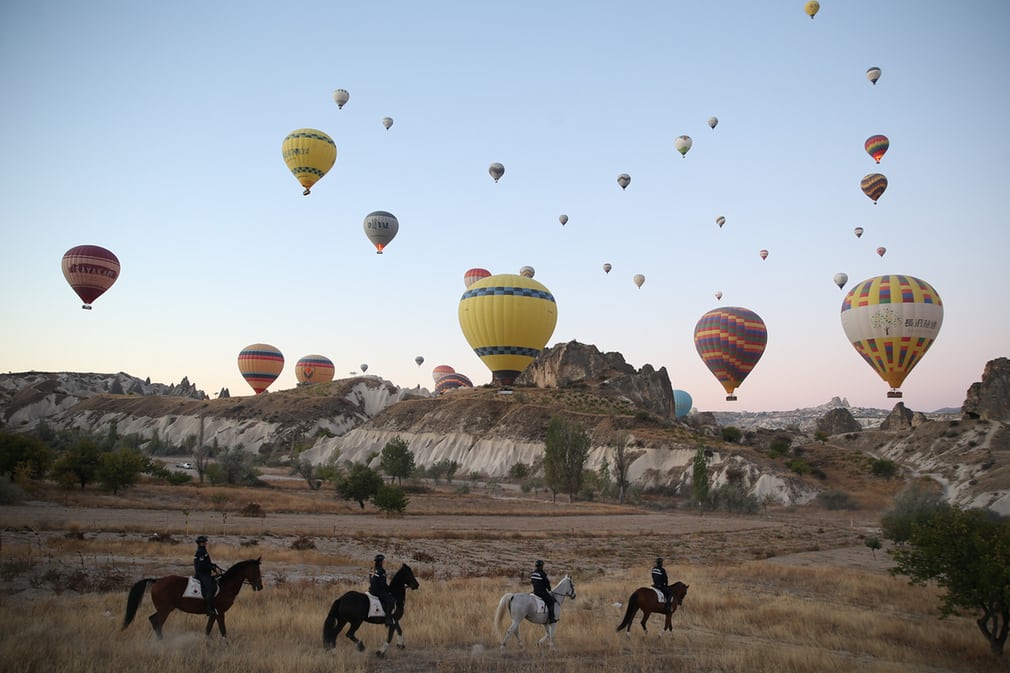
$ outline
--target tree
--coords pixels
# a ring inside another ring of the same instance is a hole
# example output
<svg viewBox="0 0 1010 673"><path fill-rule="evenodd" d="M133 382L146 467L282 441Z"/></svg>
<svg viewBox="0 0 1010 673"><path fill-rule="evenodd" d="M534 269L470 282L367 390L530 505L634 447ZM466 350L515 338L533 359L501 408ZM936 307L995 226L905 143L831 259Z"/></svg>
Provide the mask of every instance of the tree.
<svg viewBox="0 0 1010 673"><path fill-rule="evenodd" d="M882 515L881 522L881 529L884 537L898 543L906 542L911 537L914 526L927 522L940 511L949 509L950 505L945 501L940 493L924 490L918 487L913 487L897 496L891 508Z"/></svg>
<svg viewBox="0 0 1010 673"><path fill-rule="evenodd" d="M696 503L700 510L703 508L709 497L710 484L707 469L707 460L704 447L699 447L693 460L692 479L692 500Z"/></svg>
<svg viewBox="0 0 1010 673"><path fill-rule="evenodd" d="M590 441L588 434L578 425L559 416L553 416L549 424L546 432L544 468L546 484L553 490L555 500L558 491L567 492L571 503L574 499L574 495L582 488L584 466L588 456Z"/></svg>
<svg viewBox="0 0 1010 673"><path fill-rule="evenodd" d="M614 473L618 489L618 496L619 504L624 504L625 498L625 491L628 484L627 476L630 465L630 457L628 453L628 448L629 438L627 432L622 432L617 435L614 451Z"/></svg>
<svg viewBox="0 0 1010 673"><path fill-rule="evenodd" d="M383 471L392 478L396 478L398 483L402 484L402 479L411 475L415 469L414 454L408 449L408 445L398 434L384 446L380 454L380 466Z"/></svg>
<svg viewBox="0 0 1010 673"><path fill-rule="evenodd" d="M9 474L13 477L15 470L22 466L27 466L32 478L41 478L45 476L53 462L54 454L51 448L40 440L31 436L7 432L0 432L0 474Z"/></svg>
<svg viewBox="0 0 1010 673"><path fill-rule="evenodd" d="M389 484L382 484L377 491L371 498L372 503L381 511L387 514L402 514L406 508L409 501L405 494L404 490L398 486Z"/></svg>
<svg viewBox="0 0 1010 673"><path fill-rule="evenodd" d="M362 463L356 463L351 466L350 471L336 482L336 489L339 495L346 500L352 500L357 501L363 510L365 506L365 501L373 497L384 484L382 477L374 470Z"/></svg>
<svg viewBox="0 0 1010 673"><path fill-rule="evenodd" d="M906 545L896 548L892 553L896 564L890 573L908 576L911 584L923 586L932 581L947 592L941 596L940 618L966 610L981 610L982 615L975 620L994 654L1002 655L1010 628L1010 520L998 518L982 510L968 510L952 507L936 511L927 521L914 525Z"/></svg>
<svg viewBox="0 0 1010 673"><path fill-rule="evenodd" d="M217 465L220 469L220 477L226 484L255 484L260 475L259 471L254 467L254 455L244 450L241 444L221 452L217 458Z"/></svg>
<svg viewBox="0 0 1010 673"><path fill-rule="evenodd" d="M96 480L100 463L101 454L96 443L88 439L80 439L63 453L57 460L53 468L54 475L65 487L69 488L75 483L79 483L83 491L87 484Z"/></svg>
<svg viewBox="0 0 1010 673"><path fill-rule="evenodd" d="M119 489L135 485L139 476L149 464L139 449L129 448L123 448L115 451L101 453L96 475L103 487L117 494Z"/></svg>

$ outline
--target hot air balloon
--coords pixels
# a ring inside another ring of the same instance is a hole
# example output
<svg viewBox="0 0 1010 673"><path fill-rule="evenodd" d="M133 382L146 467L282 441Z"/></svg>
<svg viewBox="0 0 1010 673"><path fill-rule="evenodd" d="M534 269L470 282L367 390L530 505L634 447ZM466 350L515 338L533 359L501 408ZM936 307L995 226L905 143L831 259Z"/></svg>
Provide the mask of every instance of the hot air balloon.
<svg viewBox="0 0 1010 673"><path fill-rule="evenodd" d="M414 360L418 367L422 365L424 361L424 357L419 355L414 358Z"/></svg>
<svg viewBox="0 0 1010 673"><path fill-rule="evenodd" d="M511 385L517 376L538 356L552 335L557 321L557 305L553 296L547 288L534 279L512 274L498 274L477 281L463 294L458 307L459 322L467 342L492 373L495 383L506 386Z"/></svg>
<svg viewBox="0 0 1010 673"><path fill-rule="evenodd" d="M435 384L445 375L455 373L454 368L448 365L439 365L433 368L432 373L432 377Z"/></svg>
<svg viewBox="0 0 1010 673"><path fill-rule="evenodd" d="M889 148L889 139L883 135L878 134L870 137L865 141L864 146L867 153L879 164L881 159Z"/></svg>
<svg viewBox="0 0 1010 673"><path fill-rule="evenodd" d="M763 249L759 251L759 255L763 261L764 260L767 259L768 255L768 250L764 249Z"/></svg>
<svg viewBox="0 0 1010 673"><path fill-rule="evenodd" d="M866 76L873 85L875 85L881 75L881 69L875 66L870 68L866 72Z"/></svg>
<svg viewBox="0 0 1010 673"><path fill-rule="evenodd" d="M718 125L719 121L717 117L713 116L708 119L708 122L707 122L711 129L713 129Z"/></svg>
<svg viewBox="0 0 1010 673"><path fill-rule="evenodd" d="M856 238L861 238L862 235L864 231L863 227L855 227L853 231L853 233L858 237Z"/></svg>
<svg viewBox="0 0 1010 673"><path fill-rule="evenodd" d="M333 93L334 102L338 105L338 109L342 109L343 105L347 103L349 99L349 94L346 90L342 89L336 89Z"/></svg>
<svg viewBox="0 0 1010 673"><path fill-rule="evenodd" d="M366 363L361 363L359 367L362 373L363 373L367 372L368 368L368 364Z"/></svg>
<svg viewBox="0 0 1010 673"><path fill-rule="evenodd" d="M804 8L805 13L812 19L818 12L820 8L820 3L816 0L809 0L805 3Z"/></svg>
<svg viewBox="0 0 1010 673"><path fill-rule="evenodd" d="M617 181L624 191L631 181L631 176L625 173L623 173L618 176Z"/></svg>
<svg viewBox="0 0 1010 673"><path fill-rule="evenodd" d="M675 418L682 418L688 415L692 407L693 403L691 395L685 391L676 389L674 389L673 393L675 414Z"/></svg>
<svg viewBox="0 0 1010 673"><path fill-rule="evenodd" d="M876 204L878 199L882 196L887 187L888 183L887 179L884 175L876 173L866 174L861 181L860 185L863 192Z"/></svg>
<svg viewBox="0 0 1010 673"><path fill-rule="evenodd" d="M841 290L848 281L848 277L846 273L841 273L841 272L834 275L833 279L836 284Z"/></svg>
<svg viewBox="0 0 1010 673"><path fill-rule="evenodd" d="M714 294L714 295L717 300L721 300L723 294L721 291L717 290Z"/></svg>
<svg viewBox="0 0 1010 673"><path fill-rule="evenodd" d="M882 257L884 256L886 252L886 248L882 246L876 249L878 256Z"/></svg>
<svg viewBox="0 0 1010 673"><path fill-rule="evenodd" d="M534 267L526 265L521 267L519 271L519 275L528 278L533 278L535 275L535 271Z"/></svg>
<svg viewBox="0 0 1010 673"><path fill-rule="evenodd" d="M704 314L695 327L694 340L697 351L708 368L722 384L727 393L726 401L734 401L738 398L733 393L742 383L760 359L767 343L767 330L761 318L751 310L739 307L720 307Z"/></svg>
<svg viewBox="0 0 1010 673"><path fill-rule="evenodd" d="M495 162L489 165L489 173L496 183L498 182L500 178L504 175L505 169L502 163Z"/></svg>
<svg viewBox="0 0 1010 673"><path fill-rule="evenodd" d="M642 274L635 274L633 277L633 281L635 285L639 288L644 284L645 280L645 276Z"/></svg>
<svg viewBox="0 0 1010 673"><path fill-rule="evenodd" d="M883 275L864 280L848 292L841 305L841 323L847 338L864 359L890 387L887 398L899 398L903 395L898 389L907 375L919 362L937 337L943 318L942 301L933 287L928 283L915 277L903 275Z"/></svg>
<svg viewBox="0 0 1010 673"><path fill-rule="evenodd" d="M608 275L612 268L612 265L609 263L604 263L603 265L603 269Z"/></svg>
<svg viewBox="0 0 1010 673"><path fill-rule="evenodd" d="M333 380L334 376L334 367L333 363L330 359L318 354L314 354L305 356L298 360L295 367L295 372L296 378L300 385L304 385L320 383L327 383Z"/></svg>
<svg viewBox="0 0 1010 673"><path fill-rule="evenodd" d="M241 350L238 356L238 367L243 377L257 394L264 392L283 370L284 358L281 352L275 347L268 344L259 343L250 345Z"/></svg>
<svg viewBox="0 0 1010 673"><path fill-rule="evenodd" d="M337 156L337 149L332 138L323 132L315 129L303 128L291 132L285 138L282 144L282 155L287 166L304 188L303 195L309 195L311 187L327 173L334 164Z"/></svg>
<svg viewBox="0 0 1010 673"><path fill-rule="evenodd" d="M439 379L435 386L435 394L441 395L450 390L461 388L472 388L473 384L469 378L460 373L453 372L445 375Z"/></svg>
<svg viewBox="0 0 1010 673"><path fill-rule="evenodd" d="M693 142L689 136L685 135L681 135L676 138L674 142L675 149L684 157L686 157L687 152L692 148Z"/></svg>
<svg viewBox="0 0 1010 673"><path fill-rule="evenodd" d="M120 273L120 263L115 254L103 247L92 245L81 245L69 249L62 257L61 264L63 275L72 288L83 302L82 309L92 310L91 304L115 283Z"/></svg>
<svg viewBox="0 0 1010 673"><path fill-rule="evenodd" d="M396 235L399 227L397 218L389 212L380 210L369 213L364 219L363 224L363 228L366 235L376 248L378 254L382 254L384 249L393 239Z"/></svg>
<svg viewBox="0 0 1010 673"><path fill-rule="evenodd" d="M387 131L393 124L394 123L392 118L387 116L382 119L382 124Z"/></svg>
<svg viewBox="0 0 1010 673"><path fill-rule="evenodd" d="M559 220L562 225L562 226L566 225L569 219L567 215L566 214L562 214L559 216Z"/></svg>
<svg viewBox="0 0 1010 673"><path fill-rule="evenodd" d="M720 228L722 228L726 221L726 218L723 216L718 216L715 221Z"/></svg>
<svg viewBox="0 0 1010 673"><path fill-rule="evenodd" d="M476 281L491 275L490 271L482 268L472 268L464 273L464 285L468 288Z"/></svg>

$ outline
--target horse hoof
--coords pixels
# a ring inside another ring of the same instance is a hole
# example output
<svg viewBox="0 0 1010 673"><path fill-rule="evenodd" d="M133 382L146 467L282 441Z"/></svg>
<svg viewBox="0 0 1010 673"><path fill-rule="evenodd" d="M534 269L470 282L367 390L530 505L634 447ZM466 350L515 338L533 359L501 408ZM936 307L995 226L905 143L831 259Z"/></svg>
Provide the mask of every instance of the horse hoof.
<svg viewBox="0 0 1010 673"><path fill-rule="evenodd" d="M361 652L365 650L365 647L363 643L360 642L356 644L356 647L357 651Z"/></svg>
<svg viewBox="0 0 1010 673"><path fill-rule="evenodd" d="M375 655L379 658L384 658L385 654L385 653L381 651L377 651Z"/></svg>

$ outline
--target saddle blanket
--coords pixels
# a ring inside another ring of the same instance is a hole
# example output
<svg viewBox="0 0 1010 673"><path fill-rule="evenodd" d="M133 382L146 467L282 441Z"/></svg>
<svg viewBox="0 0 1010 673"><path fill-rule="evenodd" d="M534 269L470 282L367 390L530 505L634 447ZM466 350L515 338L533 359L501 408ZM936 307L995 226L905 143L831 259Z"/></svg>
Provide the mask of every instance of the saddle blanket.
<svg viewBox="0 0 1010 673"><path fill-rule="evenodd" d="M386 614L378 597L369 593L366 593L369 599L369 609L368 616L369 618L376 617L385 617Z"/></svg>
<svg viewBox="0 0 1010 673"><path fill-rule="evenodd" d="M666 603L666 598L661 590L655 587L651 587L656 594L657 600L660 603Z"/></svg>
<svg viewBox="0 0 1010 673"><path fill-rule="evenodd" d="M529 594L535 602L536 606L536 614L546 614L547 610L546 602L541 598L532 592Z"/></svg>
<svg viewBox="0 0 1010 673"><path fill-rule="evenodd" d="M193 576L189 576L186 588L183 593L183 597L188 598L203 598L202 586L199 580ZM216 595L218 589L216 581L215 584L214 595Z"/></svg>

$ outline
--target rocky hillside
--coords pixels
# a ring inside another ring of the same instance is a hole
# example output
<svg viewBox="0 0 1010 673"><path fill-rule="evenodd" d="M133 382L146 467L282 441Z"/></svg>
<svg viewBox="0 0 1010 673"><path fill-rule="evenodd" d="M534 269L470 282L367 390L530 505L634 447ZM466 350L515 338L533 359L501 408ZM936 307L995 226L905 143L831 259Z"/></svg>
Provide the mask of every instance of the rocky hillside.
<svg viewBox="0 0 1010 673"><path fill-rule="evenodd" d="M595 347L572 342L546 350L509 391L488 387L457 389L435 398L422 391L404 391L377 377L363 376L251 397L210 399L188 386L170 388L178 394L147 394L137 386L115 394L108 388L87 395L81 380L103 375L40 374L0 376L0 417L8 429L27 431L42 419L53 429L74 428L101 435L115 422L118 434L132 434L181 447L197 444L238 447L278 460L288 459L293 445L309 447L302 455L319 464L336 456L339 462L371 460L395 436L405 440L420 466L444 460L457 461L460 474L476 473L502 478L516 462L536 467L542 462L544 433L552 414L562 414L578 422L591 436L590 470L613 462L614 447L623 443L632 459L628 477L635 484L689 491L692 460L699 446L706 446L711 480L716 486L731 482L756 496L786 504L806 504L825 491L868 486L890 493L901 484L884 486L864 480L872 458L893 460L904 479L929 478L953 501L1010 513L1010 436L1005 395L1010 388L1010 360L994 360L968 397L962 418L937 420L898 405L870 427L861 412L858 419L842 400L816 409L810 424L785 423L769 429L757 425L743 433L740 443L725 443L720 436L720 422L714 414L696 413L681 422L672 418L672 394L667 372L646 365L636 370L617 353L600 353ZM770 449L785 438L791 452L778 456ZM811 470L799 470L794 459L801 459ZM115 380L138 381L121 373Z"/></svg>

